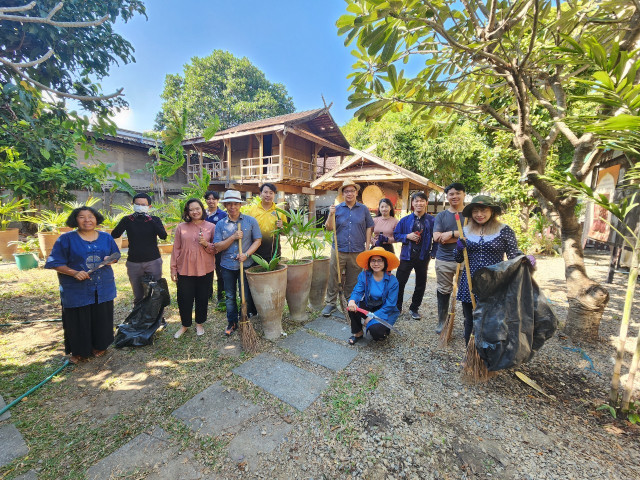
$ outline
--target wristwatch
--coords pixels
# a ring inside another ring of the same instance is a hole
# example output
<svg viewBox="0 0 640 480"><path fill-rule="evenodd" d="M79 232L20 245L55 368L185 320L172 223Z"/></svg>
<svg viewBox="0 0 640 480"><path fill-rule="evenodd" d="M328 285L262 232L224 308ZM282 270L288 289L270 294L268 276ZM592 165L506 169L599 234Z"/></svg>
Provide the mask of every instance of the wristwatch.
<svg viewBox="0 0 640 480"><path fill-rule="evenodd" d="M455 231L452 230L451 232L452 234L452 238L455 238Z"/></svg>

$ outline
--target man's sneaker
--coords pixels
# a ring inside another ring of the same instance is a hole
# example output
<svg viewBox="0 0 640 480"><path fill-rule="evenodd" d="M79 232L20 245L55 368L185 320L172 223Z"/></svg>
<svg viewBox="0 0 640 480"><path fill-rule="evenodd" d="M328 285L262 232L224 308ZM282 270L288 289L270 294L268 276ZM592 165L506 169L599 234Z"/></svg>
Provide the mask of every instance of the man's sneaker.
<svg viewBox="0 0 640 480"><path fill-rule="evenodd" d="M417 311L411 310L410 309L409 313L412 319L415 320L419 320L422 318L420 314Z"/></svg>
<svg viewBox="0 0 640 480"><path fill-rule="evenodd" d="M335 305L327 304L322 311L322 315L326 317L328 317L337 309Z"/></svg>

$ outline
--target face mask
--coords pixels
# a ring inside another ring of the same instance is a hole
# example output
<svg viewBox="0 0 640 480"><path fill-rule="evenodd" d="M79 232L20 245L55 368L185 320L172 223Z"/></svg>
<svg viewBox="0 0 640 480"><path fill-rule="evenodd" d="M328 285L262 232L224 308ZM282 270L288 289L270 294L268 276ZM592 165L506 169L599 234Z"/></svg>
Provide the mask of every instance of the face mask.
<svg viewBox="0 0 640 480"><path fill-rule="evenodd" d="M138 205L136 204L133 206L135 214L136 213L141 213L145 214L149 212L149 206L143 205Z"/></svg>

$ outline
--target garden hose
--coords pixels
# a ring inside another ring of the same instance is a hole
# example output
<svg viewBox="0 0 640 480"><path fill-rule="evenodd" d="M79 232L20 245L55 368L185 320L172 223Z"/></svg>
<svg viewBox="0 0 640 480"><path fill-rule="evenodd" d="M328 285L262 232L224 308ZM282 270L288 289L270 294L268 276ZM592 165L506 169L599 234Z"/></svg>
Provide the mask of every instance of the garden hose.
<svg viewBox="0 0 640 480"><path fill-rule="evenodd" d="M56 319L52 319L36 320L30 320L18 322L14 322L5 324L0 324L0 327L4 327L15 326L19 325L35 323L50 322L60 322L63 320L60 318Z"/></svg>
<svg viewBox="0 0 640 480"><path fill-rule="evenodd" d="M67 366L71 363L67 358L63 365L54 372L44 380L37 385L18 397L6 406L0 410L0 416L14 406L20 401L41 387L49 381Z"/></svg>

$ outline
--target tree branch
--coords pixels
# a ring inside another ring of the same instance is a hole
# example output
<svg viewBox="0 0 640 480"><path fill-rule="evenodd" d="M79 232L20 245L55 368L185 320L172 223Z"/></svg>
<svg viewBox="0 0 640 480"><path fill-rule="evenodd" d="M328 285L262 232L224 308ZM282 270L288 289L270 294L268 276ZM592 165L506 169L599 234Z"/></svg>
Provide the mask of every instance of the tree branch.
<svg viewBox="0 0 640 480"><path fill-rule="evenodd" d="M530 0L525 4L521 4L519 8L513 10L514 17L509 18L510 13L505 19L497 28L497 29L491 32L488 32L487 39L492 40L499 38L515 24L521 20L527 13L530 8L534 0Z"/></svg>
<svg viewBox="0 0 640 480"><path fill-rule="evenodd" d="M16 69L27 68L35 66L47 60L54 55L54 51L50 48L47 53L33 61L21 63L17 63L4 59L0 57L0 62L6 65L11 66L14 70Z"/></svg>
<svg viewBox="0 0 640 480"><path fill-rule="evenodd" d="M21 12L30 10L36 5L36 1L34 0L27 4L22 6L12 7L0 7L0 13L11 12Z"/></svg>
<svg viewBox="0 0 640 480"><path fill-rule="evenodd" d="M496 4L496 0L491 0L491 1L488 12L484 12L484 14L488 16L488 20L486 29L488 30L486 31L492 31L495 27L495 20Z"/></svg>
<svg viewBox="0 0 640 480"><path fill-rule="evenodd" d="M532 27L531 36L529 44L528 50L524 57L519 64L519 67L522 68L526 63L532 53L535 43L537 31L539 15L539 0L535 0L534 5L533 23Z"/></svg>
<svg viewBox="0 0 640 480"><path fill-rule="evenodd" d="M14 7L20 10L15 10L0 9L0 21L14 21L24 23L31 23L44 24L64 28L78 28L98 26L104 23L110 16L106 15L99 19L85 22L58 22L51 19L63 6L65 2L60 2L48 13L46 17L32 17L24 15L8 15L3 12L9 11L18 12L32 9L36 2L30 2L34 5L29 4L23 7Z"/></svg>

